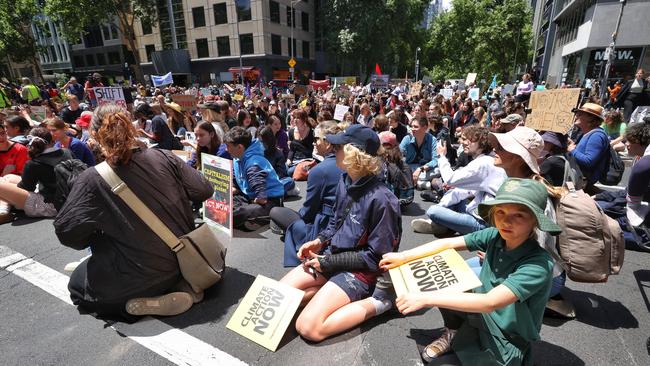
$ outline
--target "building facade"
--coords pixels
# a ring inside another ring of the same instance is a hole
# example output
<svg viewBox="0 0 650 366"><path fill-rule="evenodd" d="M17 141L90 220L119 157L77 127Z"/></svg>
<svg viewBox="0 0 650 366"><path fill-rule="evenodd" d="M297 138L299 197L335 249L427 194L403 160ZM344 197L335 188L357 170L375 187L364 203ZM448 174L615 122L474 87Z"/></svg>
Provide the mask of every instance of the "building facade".
<svg viewBox="0 0 650 366"><path fill-rule="evenodd" d="M60 31L60 26L45 16L41 16L40 23L33 22L31 27L36 43L40 46L43 51L39 55L39 59L42 71L44 75L52 75L56 73L70 73L72 69L71 56L71 50L69 45Z"/></svg>
<svg viewBox="0 0 650 366"><path fill-rule="evenodd" d="M167 0L157 0L159 20L157 24L145 24L137 19L135 27L139 54L144 74L156 74L156 69L153 62L153 52L174 49L172 24L174 24L177 48L187 50L189 54L191 82L202 84L220 81L229 81L238 75L240 59L245 70L253 68L258 72L261 80L268 81L274 79L286 80L290 78L290 71L287 63L292 56L297 62L295 68L296 74L308 77L315 73L316 59L314 2L319 0L292 1L288 0L172 0L172 17L169 16Z"/></svg>
<svg viewBox="0 0 650 366"><path fill-rule="evenodd" d="M534 61L541 70L540 75L551 86L566 83L572 85L578 80L593 79L599 80L603 78L607 61L605 52L611 41L621 7L623 11L617 38L613 64L607 81L608 85L617 80L625 80L632 78L638 68L650 68L650 1L640 0L629 0L625 2L614 0L555 0L542 2L544 6L537 6L535 18L541 19L541 26L536 29L536 52Z"/></svg>

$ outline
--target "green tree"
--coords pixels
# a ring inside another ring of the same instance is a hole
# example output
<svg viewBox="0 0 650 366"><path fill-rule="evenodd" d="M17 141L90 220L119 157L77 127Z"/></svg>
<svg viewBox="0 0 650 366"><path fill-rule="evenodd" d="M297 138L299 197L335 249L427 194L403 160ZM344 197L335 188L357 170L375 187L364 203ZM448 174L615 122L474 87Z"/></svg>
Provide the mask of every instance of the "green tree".
<svg viewBox="0 0 650 366"><path fill-rule="evenodd" d="M3 63L8 57L11 61L18 62L27 62L35 67L38 76L42 79L42 73L38 56L40 49L34 37L31 28L33 20L38 26L39 22L37 16L39 13L39 8L36 0L0 0L0 55L3 55Z"/></svg>
<svg viewBox="0 0 650 366"><path fill-rule="evenodd" d="M495 73L503 81L509 81L515 78L515 66L526 63L530 58L532 35L532 11L525 0L452 0L452 9L438 17L430 30L423 60L428 66L427 70L435 80L447 78L464 78L469 71L479 73L478 79L490 80Z"/></svg>
<svg viewBox="0 0 650 366"><path fill-rule="evenodd" d="M407 69L411 75L414 69L414 59L415 49L422 46L425 38L425 31L421 27L425 5L429 2L424 0L328 0L323 7L329 11L324 15L327 49L336 56L337 63L340 67L339 73L349 73L368 76L374 69L375 63L380 63L383 72L402 76Z"/></svg>
<svg viewBox="0 0 650 366"><path fill-rule="evenodd" d="M134 56L134 68L137 80L142 81L143 75L140 63L140 58L135 39L134 23L135 19L152 24L157 20L156 1L150 0L79 0L75 1L63 0L45 0L45 13L54 20L62 24L65 37L73 43L77 43L80 37L89 26L109 23L117 20L117 25L126 43L127 48Z"/></svg>

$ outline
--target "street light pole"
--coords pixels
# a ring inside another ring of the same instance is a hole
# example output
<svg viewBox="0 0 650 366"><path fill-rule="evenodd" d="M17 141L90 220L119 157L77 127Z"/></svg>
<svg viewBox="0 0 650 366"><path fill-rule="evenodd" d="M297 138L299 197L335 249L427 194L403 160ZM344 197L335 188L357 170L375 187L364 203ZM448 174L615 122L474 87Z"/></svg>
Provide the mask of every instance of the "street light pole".
<svg viewBox="0 0 650 366"><path fill-rule="evenodd" d="M621 6L619 14L614 33L612 35L612 40L609 46L605 52L607 61L603 78L601 82L600 89L600 96L601 104L605 104L606 99L607 83L609 76L610 69L615 56L615 46L619 28L621 21L626 0L619 0Z"/></svg>
<svg viewBox="0 0 650 366"><path fill-rule="evenodd" d="M240 33L239 26L239 18L237 5L238 4L234 3L235 8L236 20L236 25L238 37L239 45L239 63L240 69L239 73L240 77L240 81L241 85L244 85L243 70L242 53Z"/></svg>
<svg viewBox="0 0 650 366"><path fill-rule="evenodd" d="M292 0L291 3L291 25L290 23L291 31L290 52L291 59L294 59L294 55L295 51L294 46L294 36L295 20L295 16L294 5L301 1L302 0ZM291 66L291 81L293 82L295 79L295 68Z"/></svg>
<svg viewBox="0 0 650 366"><path fill-rule="evenodd" d="M419 65L418 52L421 51L421 48L419 47L416 48L415 59L415 80L413 81L417 82L418 80L419 69Z"/></svg>

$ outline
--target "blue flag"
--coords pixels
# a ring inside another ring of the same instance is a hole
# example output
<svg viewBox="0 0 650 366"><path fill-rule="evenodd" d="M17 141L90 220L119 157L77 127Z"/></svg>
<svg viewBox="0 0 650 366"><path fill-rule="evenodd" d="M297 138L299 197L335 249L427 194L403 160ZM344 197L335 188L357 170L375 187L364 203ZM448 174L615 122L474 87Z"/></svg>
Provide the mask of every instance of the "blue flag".
<svg viewBox="0 0 650 366"><path fill-rule="evenodd" d="M161 76L153 75L151 75L151 79L154 86L155 87L171 84L173 83L173 80L172 73L170 72L166 74Z"/></svg>
<svg viewBox="0 0 650 366"><path fill-rule="evenodd" d="M493 76L493 79L488 89L495 89L497 86L497 76L495 73Z"/></svg>

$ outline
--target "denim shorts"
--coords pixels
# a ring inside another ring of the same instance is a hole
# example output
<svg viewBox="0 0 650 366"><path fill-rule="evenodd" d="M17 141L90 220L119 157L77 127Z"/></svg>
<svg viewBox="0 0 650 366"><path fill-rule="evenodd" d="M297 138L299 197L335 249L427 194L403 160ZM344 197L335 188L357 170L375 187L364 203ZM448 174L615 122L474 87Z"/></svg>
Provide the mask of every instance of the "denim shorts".
<svg viewBox="0 0 650 366"><path fill-rule="evenodd" d="M340 272L333 275L329 278L329 282L331 282L335 284L344 291L349 298L351 302L354 302L368 297L369 295L370 286L349 272Z"/></svg>

